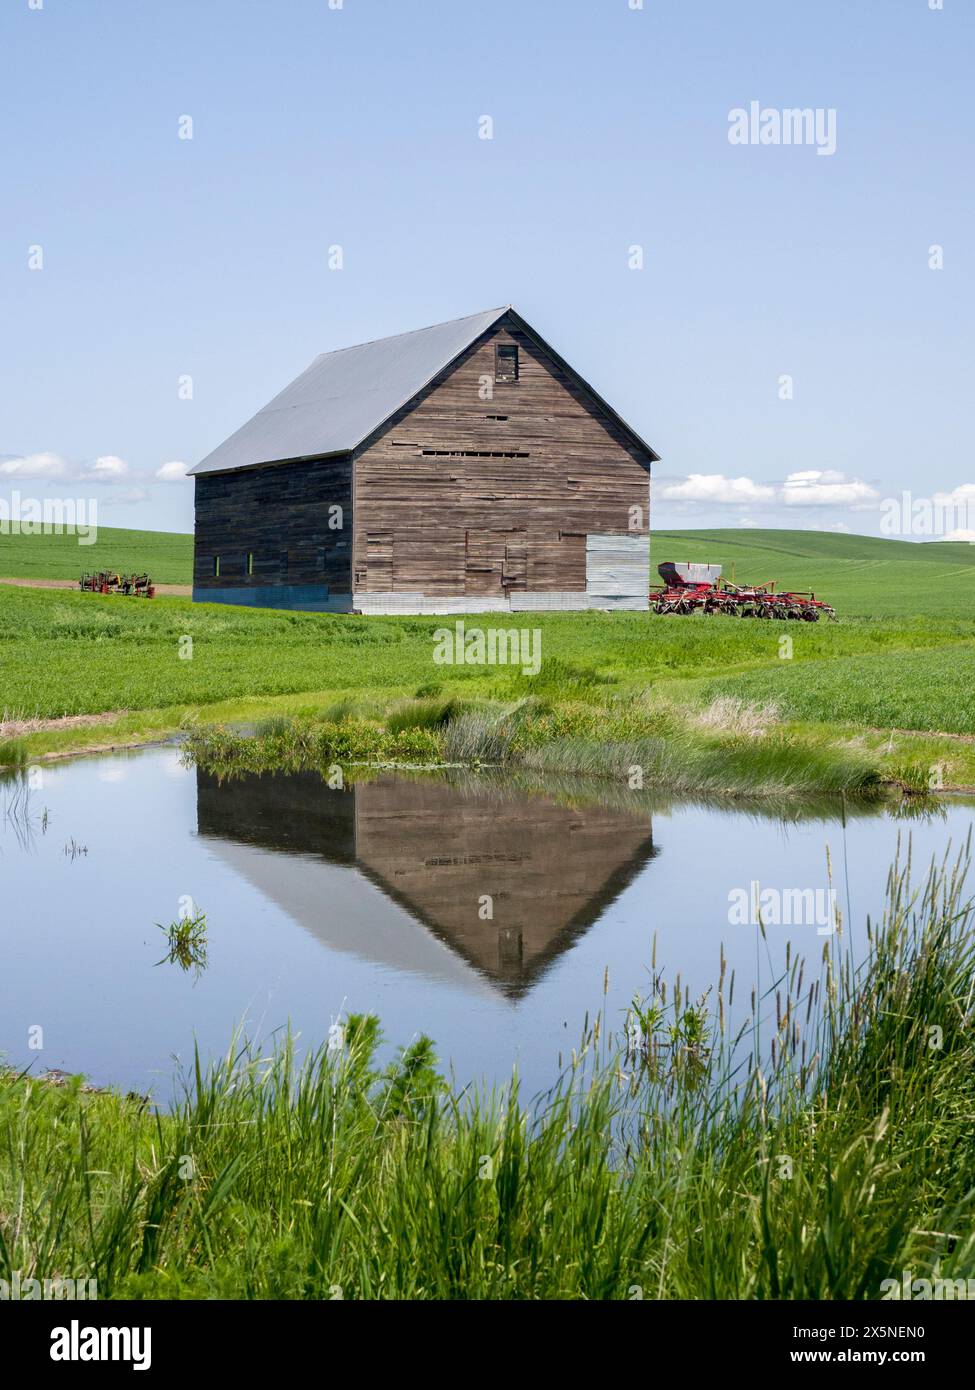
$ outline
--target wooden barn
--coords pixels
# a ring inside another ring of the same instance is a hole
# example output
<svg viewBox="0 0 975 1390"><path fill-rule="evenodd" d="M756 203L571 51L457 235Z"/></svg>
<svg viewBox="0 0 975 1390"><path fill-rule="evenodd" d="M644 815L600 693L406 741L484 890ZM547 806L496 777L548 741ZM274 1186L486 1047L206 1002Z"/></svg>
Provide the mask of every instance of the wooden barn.
<svg viewBox="0 0 975 1390"><path fill-rule="evenodd" d="M657 455L511 306L321 355L299 377L193 469L196 491L194 599L204 601L340 612L435 613L648 607L650 479Z"/></svg>

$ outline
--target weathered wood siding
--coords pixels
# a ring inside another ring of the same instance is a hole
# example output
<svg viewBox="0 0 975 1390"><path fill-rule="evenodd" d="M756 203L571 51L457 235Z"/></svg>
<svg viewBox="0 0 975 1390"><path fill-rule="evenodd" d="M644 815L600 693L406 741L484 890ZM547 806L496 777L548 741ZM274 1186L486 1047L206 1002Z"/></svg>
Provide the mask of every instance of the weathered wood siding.
<svg viewBox="0 0 975 1390"><path fill-rule="evenodd" d="M357 452L354 473L353 590L359 595L416 594L502 602L514 605L521 594L585 595L587 586L587 534L647 535L649 528L649 461L553 360L520 330L504 323L476 343L411 405ZM520 365L518 381L495 382L495 347L498 342L518 345ZM492 398L480 398L486 381Z"/></svg>
<svg viewBox="0 0 975 1390"><path fill-rule="evenodd" d="M272 588L282 594L307 589L348 596L351 592L352 507L351 456L269 465L233 472L197 475L194 568L195 597L222 596L238 602L272 602L278 595L261 592ZM342 529L329 525L331 506L342 507ZM253 554L253 574L247 572L248 554ZM214 558L220 557L220 576L214 574Z"/></svg>

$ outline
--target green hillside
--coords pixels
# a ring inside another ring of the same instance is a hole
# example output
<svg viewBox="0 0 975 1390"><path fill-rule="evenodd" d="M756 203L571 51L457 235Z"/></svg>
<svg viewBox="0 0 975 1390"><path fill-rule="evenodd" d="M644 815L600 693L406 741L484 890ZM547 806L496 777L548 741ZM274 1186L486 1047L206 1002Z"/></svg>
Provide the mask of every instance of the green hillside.
<svg viewBox="0 0 975 1390"><path fill-rule="evenodd" d="M726 577L759 584L774 579L780 587L813 591L833 603L841 617L975 616L975 546L962 543L919 543L816 531L714 529L707 531L653 531L651 541L653 579L660 560L721 562ZM83 547L74 536L42 536L0 535L0 576L76 580L83 569L147 570L158 583L190 584L192 573L192 539L190 535L100 527L96 544Z"/></svg>
<svg viewBox="0 0 975 1390"><path fill-rule="evenodd" d="M975 617L975 545L950 542L919 543L829 532L804 531L719 529L708 531L653 531L651 539L652 573L662 560L722 563L724 577L757 584L775 579L779 588L814 591L836 607L839 616L903 617L908 616Z"/></svg>
<svg viewBox="0 0 975 1390"><path fill-rule="evenodd" d="M192 582L192 536L186 534L133 530L99 526L95 543L84 546L75 535L47 535L35 536L0 533L0 577L77 580L84 570L114 569L121 572L148 571L152 579L161 584L188 584Z"/></svg>

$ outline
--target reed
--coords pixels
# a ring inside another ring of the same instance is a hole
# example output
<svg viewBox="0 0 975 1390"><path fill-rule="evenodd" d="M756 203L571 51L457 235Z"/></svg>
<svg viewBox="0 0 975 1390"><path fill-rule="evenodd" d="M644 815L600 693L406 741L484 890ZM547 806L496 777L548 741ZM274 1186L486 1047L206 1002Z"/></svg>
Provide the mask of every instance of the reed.
<svg viewBox="0 0 975 1390"><path fill-rule="evenodd" d="M381 1033L375 1018L350 1017L323 1048L302 1055L290 1037L265 1052L238 1039L217 1065L197 1064L166 1109L141 1098L85 1092L79 1077L64 1086L10 1071L0 1077L0 1276L96 1278L99 1296L286 1298L589 1298L872 1299L908 1268L919 1277L975 1277L973 1221L975 1077L973 916L964 885L969 847L916 878L908 854L891 868L884 920L867 924L867 959L856 968L842 933L830 938L818 963L789 958L781 976L743 1013L722 958L713 991L700 1001L655 976L650 999L636 1000L617 1038L595 1019L550 1093L526 1100L516 1083L495 1092L460 1090L443 1080L430 1040L422 1037L383 1068L375 1062Z"/></svg>

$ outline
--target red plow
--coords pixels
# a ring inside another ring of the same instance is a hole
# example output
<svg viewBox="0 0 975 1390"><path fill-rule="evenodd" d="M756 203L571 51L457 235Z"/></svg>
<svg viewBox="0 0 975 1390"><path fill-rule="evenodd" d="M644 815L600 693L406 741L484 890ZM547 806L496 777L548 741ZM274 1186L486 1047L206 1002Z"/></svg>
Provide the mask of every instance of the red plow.
<svg viewBox="0 0 975 1390"><path fill-rule="evenodd" d="M155 597L155 587L148 574L138 574L126 575L110 571L101 571L83 574L78 584L82 591L104 594L115 594L151 598Z"/></svg>
<svg viewBox="0 0 975 1390"><path fill-rule="evenodd" d="M835 609L811 592L776 590L775 581L755 586L739 585L721 578L721 565L663 562L657 568L664 585L650 590L650 604L656 613L688 615L698 612L744 618L817 621L823 616L836 619Z"/></svg>

